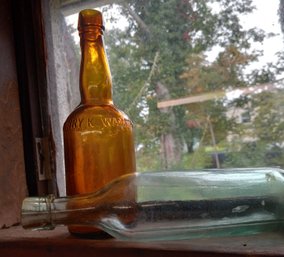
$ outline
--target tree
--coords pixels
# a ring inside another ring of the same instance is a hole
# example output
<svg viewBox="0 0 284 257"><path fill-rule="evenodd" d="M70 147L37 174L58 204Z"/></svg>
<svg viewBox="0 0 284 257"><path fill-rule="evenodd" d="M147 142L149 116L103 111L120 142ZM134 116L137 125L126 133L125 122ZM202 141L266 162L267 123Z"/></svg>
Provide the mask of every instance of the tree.
<svg viewBox="0 0 284 257"><path fill-rule="evenodd" d="M235 140L233 145L232 143L229 148L230 152L229 157L226 162L226 165L243 167L254 166L277 166L284 167L283 129L284 124L283 115L284 106L283 105L283 80L276 80L276 77L283 73L283 64L284 56L282 51L278 55L278 62L273 64L269 64L261 69L253 72L250 77L250 83L257 85L263 85L267 88L253 94L248 100L250 104L248 112L251 112L252 119L250 123L244 126L240 125L236 127L234 133L239 135L246 133L252 140L245 143ZM284 30L284 0L279 0L279 17L282 33Z"/></svg>
<svg viewBox="0 0 284 257"><path fill-rule="evenodd" d="M224 103L217 101L206 105L197 105L190 110L185 106L172 107L162 110L157 109L157 101L162 100L176 98L195 93L222 89L223 90L246 86L246 79L241 70L251 61L256 59L259 53L251 51L251 43L256 41L261 42L266 35L260 30L255 29L245 30L241 25L239 16L253 12L252 0L231 1L225 0L208 1L202 0L143 0L139 1L129 0L127 5L121 6L119 10L128 20L130 26L125 31L117 30L108 33L107 41L114 83L115 101L121 109L128 111L136 126L138 165L139 169L154 169L177 168L183 165L181 161L185 143L189 152L193 152L193 142L195 138L202 139L202 128L191 128L187 126L188 116L193 116L194 109L200 109L203 117L210 121L215 133L217 143L222 141L227 134L223 133L228 126L228 121L224 115ZM215 46L223 48L218 58L213 64L208 65L202 55ZM212 141L212 137L207 136L207 142ZM199 89L198 83L202 83ZM234 104L242 104L238 101Z"/></svg>
<svg viewBox="0 0 284 257"><path fill-rule="evenodd" d="M229 133L235 125L234 120L229 118L226 113L229 105L231 109L235 103L226 103L224 98L226 90L232 90L241 88L245 86L245 84L240 75L241 71L240 66L246 66L251 60L255 59L255 56L240 52L235 46L231 45L225 48L225 50L220 53L217 59L213 63L209 64L203 54L194 54L190 55L187 62L188 64L185 72L180 76L186 80L189 93L195 95L207 93L213 91L215 97L211 101L199 102L188 105L187 114L189 118L197 120L198 124L200 124L198 130L202 130L202 138L199 143L203 145L211 145L217 153L217 145L223 143L227 138ZM218 168L220 167L220 162L218 157L215 153L215 161ZM189 145L193 147L192 142L194 138L186 137L191 141Z"/></svg>

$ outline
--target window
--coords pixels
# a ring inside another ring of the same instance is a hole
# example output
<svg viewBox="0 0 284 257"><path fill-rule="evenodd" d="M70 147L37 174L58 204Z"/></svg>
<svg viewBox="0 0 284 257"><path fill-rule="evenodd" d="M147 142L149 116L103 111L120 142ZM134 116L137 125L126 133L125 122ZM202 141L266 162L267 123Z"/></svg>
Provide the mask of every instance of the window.
<svg viewBox="0 0 284 257"><path fill-rule="evenodd" d="M243 123L247 123L251 121L251 117L249 112L247 111L245 111L245 112L241 114L241 122Z"/></svg>
<svg viewBox="0 0 284 257"><path fill-rule="evenodd" d="M173 169L191 169L216 167L275 166L283 167L283 116L284 112L283 99L283 44L282 35L284 8L276 1L269 2L253 0L229 1L224 0L208 1L204 0L182 1L157 0L102 1L52 0L49 5L46 1L42 1L45 18L45 24L48 54L48 77L53 129L57 151L57 177L62 191L64 187L63 160L62 129L63 123L67 116L79 102L78 80L80 56L79 42L76 29L78 12L85 8L97 8L102 11L106 22L105 42L113 78L114 103L128 114L134 122L136 135L137 169L141 171ZM251 112L246 111L249 105Z"/></svg>

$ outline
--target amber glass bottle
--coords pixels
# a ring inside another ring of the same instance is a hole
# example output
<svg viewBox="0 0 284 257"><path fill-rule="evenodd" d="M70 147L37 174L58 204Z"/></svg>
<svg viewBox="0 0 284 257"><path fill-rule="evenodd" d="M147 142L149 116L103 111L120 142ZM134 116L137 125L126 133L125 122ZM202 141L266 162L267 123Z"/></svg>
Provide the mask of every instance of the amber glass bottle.
<svg viewBox="0 0 284 257"><path fill-rule="evenodd" d="M97 191L110 181L122 175L135 172L135 158L133 132L132 124L128 117L114 106L112 98L112 85L111 76L104 47L103 38L103 26L102 15L99 11L93 10L84 10L80 12L78 26L82 54L80 72L80 84L81 102L77 108L70 114L64 124L64 144L66 175L66 183L67 195L72 195L89 193ZM82 234L96 233L98 231L93 228L74 226L68 228L71 233Z"/></svg>

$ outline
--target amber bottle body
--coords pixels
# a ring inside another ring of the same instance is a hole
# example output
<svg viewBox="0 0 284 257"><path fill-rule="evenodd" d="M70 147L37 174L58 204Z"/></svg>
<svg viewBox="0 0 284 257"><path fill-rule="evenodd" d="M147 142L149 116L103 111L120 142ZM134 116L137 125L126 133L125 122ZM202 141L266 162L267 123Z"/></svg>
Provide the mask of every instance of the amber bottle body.
<svg viewBox="0 0 284 257"><path fill-rule="evenodd" d="M111 77L103 43L101 24L90 24L89 17L101 14L93 10L80 12L79 19L79 28L81 43L82 58L80 72L80 81L81 103L69 116L64 124L63 132L64 136L65 167L66 171L66 185L67 195L74 195L95 192L114 179L122 175L135 172L135 160L133 130L132 124L128 117L121 111L116 108L112 101L112 90ZM69 227L70 232L78 234L86 234L99 232L92 228L76 226ZM88 26L84 27L85 20L87 20Z"/></svg>

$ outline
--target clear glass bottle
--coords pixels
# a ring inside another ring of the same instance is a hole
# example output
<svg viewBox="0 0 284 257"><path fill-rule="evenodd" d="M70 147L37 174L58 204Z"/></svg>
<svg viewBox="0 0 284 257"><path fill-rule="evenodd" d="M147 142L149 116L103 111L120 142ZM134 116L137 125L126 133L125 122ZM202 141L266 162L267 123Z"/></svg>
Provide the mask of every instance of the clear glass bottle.
<svg viewBox="0 0 284 257"><path fill-rule="evenodd" d="M283 226L283 216L284 174L282 170L271 168L254 169L202 170L204 171L137 173L123 176L109 184L101 190L96 193L65 198L41 197L28 198L24 200L22 210L22 224L24 228L45 229L51 229L58 225L68 225L75 224L98 227L118 239L131 240L169 240L221 236L254 234L266 231L275 231ZM132 192L136 192L134 199Z"/></svg>
<svg viewBox="0 0 284 257"><path fill-rule="evenodd" d="M82 55L80 73L80 81L81 103L69 116L64 124L64 143L66 174L66 178L67 196L88 193L96 191L112 180L122 175L135 172L135 160L133 130L132 123L128 117L114 106L112 98L112 85L111 76L104 47L103 38L103 22L102 15L99 11L93 10L84 10L79 13L78 29L80 36L80 42ZM93 228L74 226L69 227L70 232L80 234L97 233Z"/></svg>

